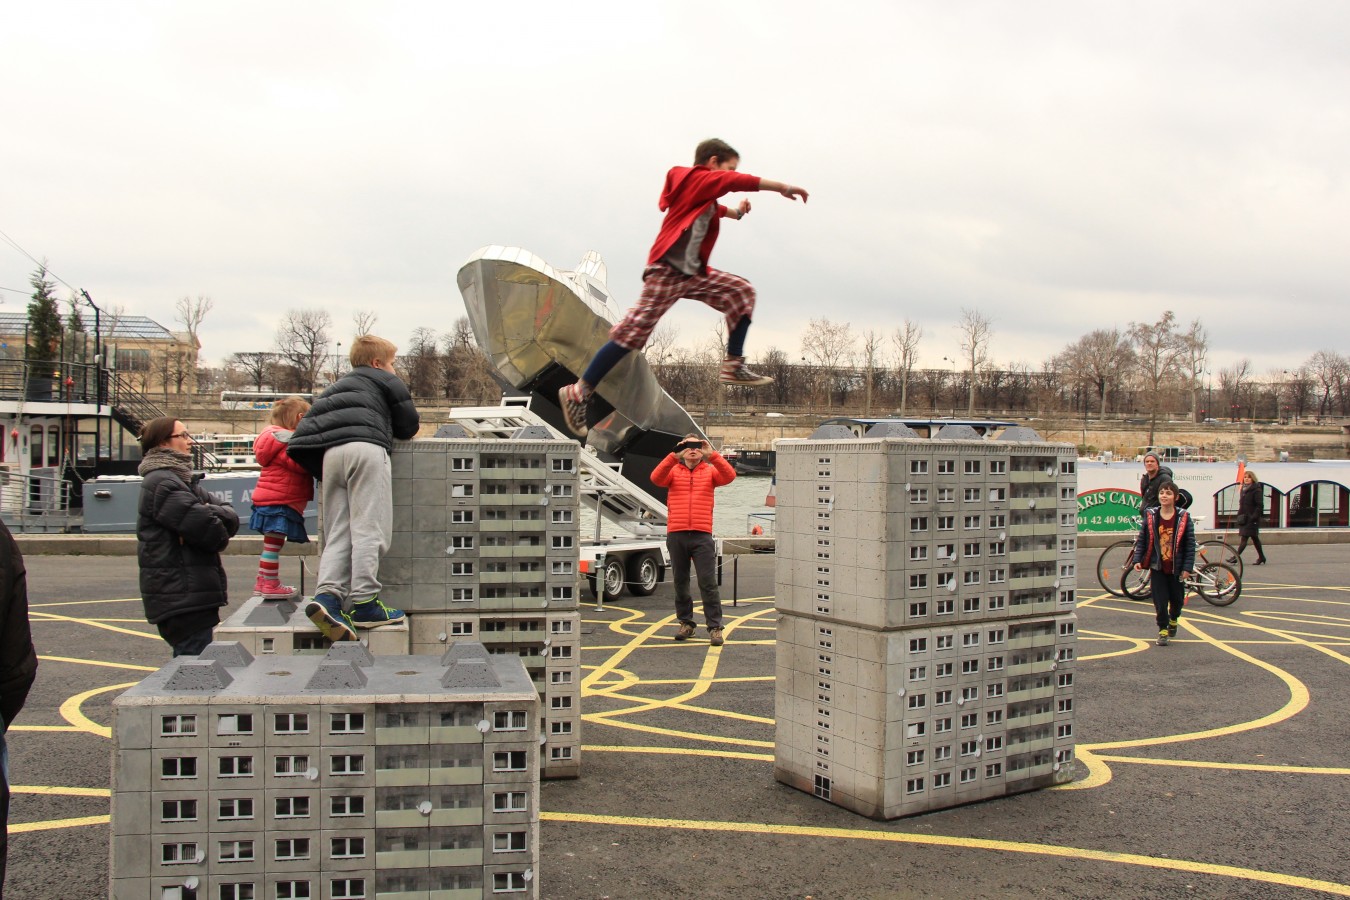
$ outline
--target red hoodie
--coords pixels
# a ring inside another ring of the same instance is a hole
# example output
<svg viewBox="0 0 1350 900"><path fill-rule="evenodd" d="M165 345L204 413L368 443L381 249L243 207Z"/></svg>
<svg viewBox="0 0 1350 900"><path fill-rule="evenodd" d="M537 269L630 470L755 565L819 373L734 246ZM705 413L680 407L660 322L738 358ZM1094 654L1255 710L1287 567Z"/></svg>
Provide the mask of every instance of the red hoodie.
<svg viewBox="0 0 1350 900"><path fill-rule="evenodd" d="M727 193L758 191L761 178L730 170L719 170L700 165L692 167L675 166L668 171L658 207L667 213L647 261L648 266L657 264L708 205ZM700 256L706 268L719 231L719 218L726 214L726 208L718 203L717 213L712 219L700 249Z"/></svg>

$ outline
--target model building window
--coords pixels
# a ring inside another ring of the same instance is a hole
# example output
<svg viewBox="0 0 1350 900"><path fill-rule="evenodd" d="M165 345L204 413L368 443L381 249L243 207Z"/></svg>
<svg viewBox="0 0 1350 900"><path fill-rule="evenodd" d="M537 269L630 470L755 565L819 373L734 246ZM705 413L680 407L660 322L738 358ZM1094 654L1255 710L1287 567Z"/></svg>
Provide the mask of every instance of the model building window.
<svg viewBox="0 0 1350 900"><path fill-rule="evenodd" d="M574 465L573 460L564 458L562 459L552 459L551 470L557 472L570 472L574 471Z"/></svg>
<svg viewBox="0 0 1350 900"><path fill-rule="evenodd" d="M938 487L936 497L938 503L950 503L955 502L955 489L951 487Z"/></svg>
<svg viewBox="0 0 1350 900"><path fill-rule="evenodd" d="M474 471L474 458L452 458L451 463L451 467L452 471Z"/></svg>
<svg viewBox="0 0 1350 900"><path fill-rule="evenodd" d="M528 715L525 710L502 710L494 712L494 730L505 731L518 731L527 729Z"/></svg>
<svg viewBox="0 0 1350 900"><path fill-rule="evenodd" d="M222 821L237 820L250 820L254 818L253 798L223 798L218 800L218 819Z"/></svg>
<svg viewBox="0 0 1350 900"><path fill-rule="evenodd" d="M551 520L553 524L571 524L574 520L574 515L572 510L553 510L551 513Z"/></svg>
<svg viewBox="0 0 1350 900"><path fill-rule="evenodd" d="M513 872L493 873L493 893L525 892L528 888L528 883L525 879L523 873Z"/></svg>
<svg viewBox="0 0 1350 900"><path fill-rule="evenodd" d="M254 760L252 756L221 756L219 760L218 772L220 776L228 778L251 777L255 774L254 769Z"/></svg>
<svg viewBox="0 0 1350 900"><path fill-rule="evenodd" d="M493 770L498 772L513 771L522 771L526 769L528 755L525 750L494 752L493 757Z"/></svg>
<svg viewBox="0 0 1350 900"><path fill-rule="evenodd" d="M308 719L308 713L280 713L274 715L274 734L282 735L287 734L304 734L309 732Z"/></svg>
<svg viewBox="0 0 1350 900"><path fill-rule="evenodd" d="M339 817L363 816L365 812L365 797L361 795L338 795L330 798L330 811L332 816Z"/></svg>
<svg viewBox="0 0 1350 900"><path fill-rule="evenodd" d="M572 727L573 723L570 721L555 721L550 723L550 733L556 735L571 735L573 730Z"/></svg>
<svg viewBox="0 0 1350 900"><path fill-rule="evenodd" d="M472 601L475 597L474 588L451 588L450 597L451 601L462 602Z"/></svg>
<svg viewBox="0 0 1350 900"><path fill-rule="evenodd" d="M522 812L527 810L527 792L496 792L493 796L493 811L498 812Z"/></svg>
<svg viewBox="0 0 1350 900"><path fill-rule="evenodd" d="M196 735L196 715L167 715L161 717L161 736L189 736Z"/></svg>
<svg viewBox="0 0 1350 900"><path fill-rule="evenodd" d="M247 883L224 883L219 885L219 900L256 900L255 883L249 882Z"/></svg>
<svg viewBox="0 0 1350 900"><path fill-rule="evenodd" d="M330 729L330 734L360 734L365 732L365 717L363 712L339 712L331 714Z"/></svg>
<svg viewBox="0 0 1350 900"><path fill-rule="evenodd" d="M526 850L526 833L522 831L513 831L509 832L497 833L493 835L493 853L508 852L518 852Z"/></svg>
<svg viewBox="0 0 1350 900"><path fill-rule="evenodd" d="M251 735L253 731L253 716L249 714L220 714L217 719L217 734L222 736L237 735Z"/></svg>
<svg viewBox="0 0 1350 900"><path fill-rule="evenodd" d="M281 797L275 798L274 810L276 818L307 818L310 814L310 798L302 797Z"/></svg>
<svg viewBox="0 0 1350 900"><path fill-rule="evenodd" d="M197 777L197 762L196 757L169 757L161 760L161 777L165 779L192 779Z"/></svg>
<svg viewBox="0 0 1350 900"><path fill-rule="evenodd" d="M365 879L359 878L332 879L331 886L331 900L365 900L366 896L365 885Z"/></svg>
<svg viewBox="0 0 1350 900"><path fill-rule="evenodd" d="M992 475L997 475L1006 474L1007 468L1007 460L991 460L989 463L989 473Z"/></svg>
<svg viewBox="0 0 1350 900"><path fill-rule="evenodd" d="M330 844L330 856L335 859L360 858L365 857L365 839L361 837L333 837Z"/></svg>
<svg viewBox="0 0 1350 900"><path fill-rule="evenodd" d="M917 459L910 459L910 474L926 474L929 468L927 460Z"/></svg>
<svg viewBox="0 0 1350 900"><path fill-rule="evenodd" d="M360 754L340 754L330 757L331 775L360 775L365 774L364 763L364 756Z"/></svg>
<svg viewBox="0 0 1350 900"><path fill-rule="evenodd" d="M309 759L307 755L281 755L275 758L274 767L274 774L278 776L297 776L304 775L309 768Z"/></svg>
<svg viewBox="0 0 1350 900"><path fill-rule="evenodd" d="M944 516L938 516L936 520L936 527L938 531L950 531L955 530L955 515L946 515Z"/></svg>
<svg viewBox="0 0 1350 900"><path fill-rule="evenodd" d="M937 468L936 470L938 474L955 474L956 470L956 464L954 459L941 459L937 461Z"/></svg>
<svg viewBox="0 0 1350 900"><path fill-rule="evenodd" d="M310 855L310 838L287 838L285 839L276 839L274 847L274 854L276 861L289 860L308 859Z"/></svg>
<svg viewBox="0 0 1350 900"><path fill-rule="evenodd" d="M554 549L568 549L572 548L574 544L573 537L569 535L553 535L551 538L551 547Z"/></svg>
<svg viewBox="0 0 1350 900"><path fill-rule="evenodd" d="M312 896L309 880L293 880L291 881L279 881L276 885L276 894L277 900L311 900Z"/></svg>
<svg viewBox="0 0 1350 900"><path fill-rule="evenodd" d="M181 800L166 800L161 803L161 822L176 822L197 821L197 801L189 799Z"/></svg>
<svg viewBox="0 0 1350 900"><path fill-rule="evenodd" d="M451 522L455 524L466 524L475 522L475 511L471 510L451 510Z"/></svg>
<svg viewBox="0 0 1350 900"><path fill-rule="evenodd" d="M219 858L221 862L242 861L249 861L254 859L254 842L250 840L228 840L219 842Z"/></svg>
<svg viewBox="0 0 1350 900"><path fill-rule="evenodd" d="M197 844L192 842L170 843L161 845L161 863L168 865L194 863L198 862L197 857L198 853Z"/></svg>

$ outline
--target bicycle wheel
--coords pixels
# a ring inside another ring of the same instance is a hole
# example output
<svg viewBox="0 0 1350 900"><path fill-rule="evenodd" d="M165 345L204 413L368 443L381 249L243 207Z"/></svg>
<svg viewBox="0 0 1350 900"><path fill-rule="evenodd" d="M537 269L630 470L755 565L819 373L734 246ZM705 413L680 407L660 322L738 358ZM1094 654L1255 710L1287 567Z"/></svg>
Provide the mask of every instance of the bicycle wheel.
<svg viewBox="0 0 1350 900"><path fill-rule="evenodd" d="M1125 569L1120 578L1120 589L1122 595L1131 599L1149 602L1152 598L1151 579L1151 570L1147 567L1141 570L1136 570L1132 566Z"/></svg>
<svg viewBox="0 0 1350 900"><path fill-rule="evenodd" d="M1191 581L1197 593L1210 604L1218 606L1228 606L1241 596L1241 578L1233 567L1225 563L1212 563L1198 570Z"/></svg>
<svg viewBox="0 0 1350 900"><path fill-rule="evenodd" d="M1111 596L1124 597L1120 587L1122 572L1129 567L1133 549L1133 539L1117 541L1111 544L1100 555L1097 564L1097 576L1100 584Z"/></svg>
<svg viewBox="0 0 1350 900"><path fill-rule="evenodd" d="M1197 545L1196 571L1207 565L1217 563L1222 563L1231 566L1237 573L1240 578L1244 574L1244 569L1241 557L1237 553L1236 548L1228 544L1224 540L1215 538L1201 542Z"/></svg>

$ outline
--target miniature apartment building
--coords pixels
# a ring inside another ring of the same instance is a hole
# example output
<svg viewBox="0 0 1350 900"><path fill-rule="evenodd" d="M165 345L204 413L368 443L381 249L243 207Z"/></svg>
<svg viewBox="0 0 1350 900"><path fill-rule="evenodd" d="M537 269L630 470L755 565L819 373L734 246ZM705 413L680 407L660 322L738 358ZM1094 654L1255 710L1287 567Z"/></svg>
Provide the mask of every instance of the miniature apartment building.
<svg viewBox="0 0 1350 900"><path fill-rule="evenodd" d="M456 643L440 656L375 656L359 643L337 644L324 655L253 657L237 643L214 643L197 658L178 658L114 700L111 893L116 900L356 900L363 898L462 900L502 896L538 897L538 694L518 658L489 654L477 642Z"/></svg>
<svg viewBox="0 0 1350 900"><path fill-rule="evenodd" d="M298 654L324 654L333 645L318 630L305 614L303 600L268 601L254 595L215 629L213 638L218 642L239 642L252 656L286 656ZM358 632L362 643L376 656L407 655L411 652L409 621L404 621ZM429 649L422 652L440 652Z"/></svg>
<svg viewBox="0 0 1350 900"><path fill-rule="evenodd" d="M777 443L776 601L779 614L777 633L775 778L867 817L888 819L1062 783L1071 778L1075 648L1076 452L1071 445L1045 443L1030 429L1009 429L997 440L982 439L968 426L948 426L928 440L892 424L911 436L792 440Z"/></svg>
<svg viewBox="0 0 1350 900"><path fill-rule="evenodd" d="M394 536L381 566L382 600L409 614L409 650L414 654L438 654L458 640L480 641L489 653L516 656L523 661L541 698L542 778L576 778L580 772L580 617L578 606L579 518L579 449L576 442L537 438L542 429L526 429L515 439L425 439L397 443L391 456L394 506Z"/></svg>

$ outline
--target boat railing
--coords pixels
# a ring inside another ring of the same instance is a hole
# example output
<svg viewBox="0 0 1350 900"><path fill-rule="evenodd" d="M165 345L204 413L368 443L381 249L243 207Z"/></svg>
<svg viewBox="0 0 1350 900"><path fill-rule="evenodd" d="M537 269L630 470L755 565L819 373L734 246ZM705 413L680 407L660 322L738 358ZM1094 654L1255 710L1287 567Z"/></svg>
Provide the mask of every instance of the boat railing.
<svg viewBox="0 0 1350 900"><path fill-rule="evenodd" d="M19 532L65 532L74 518L70 509L71 485L55 468L42 469L41 473L23 474L14 469L0 468L0 515Z"/></svg>

